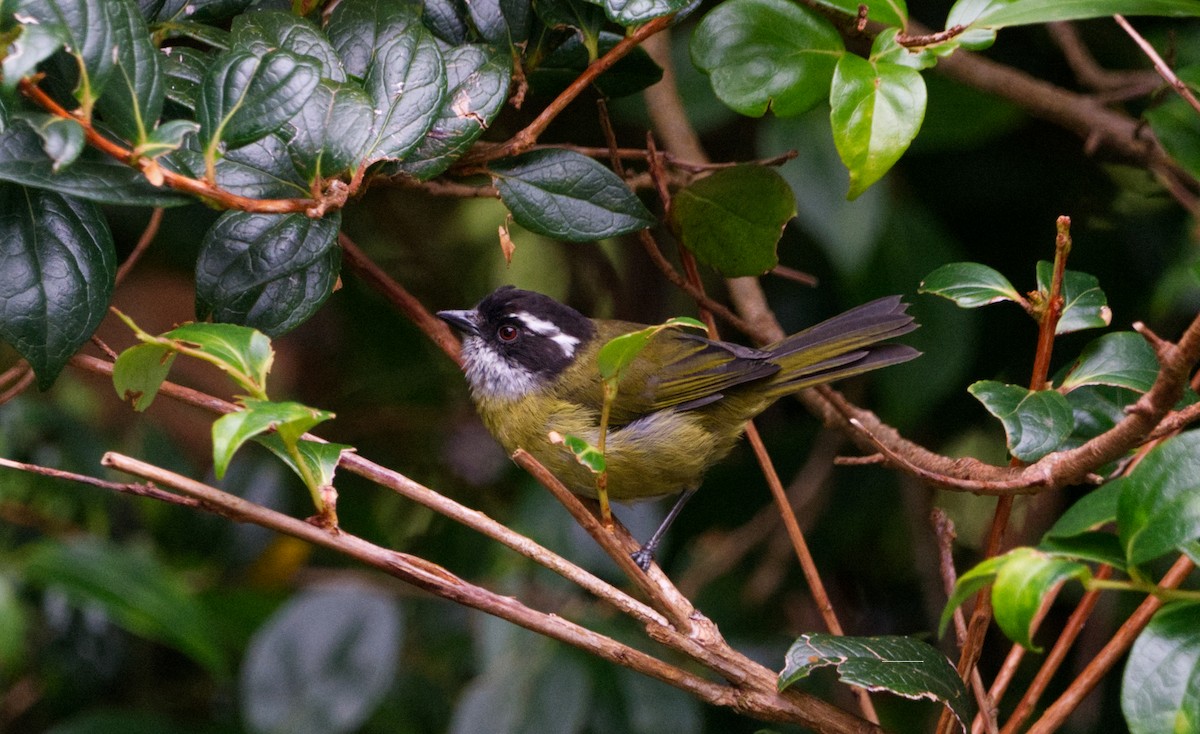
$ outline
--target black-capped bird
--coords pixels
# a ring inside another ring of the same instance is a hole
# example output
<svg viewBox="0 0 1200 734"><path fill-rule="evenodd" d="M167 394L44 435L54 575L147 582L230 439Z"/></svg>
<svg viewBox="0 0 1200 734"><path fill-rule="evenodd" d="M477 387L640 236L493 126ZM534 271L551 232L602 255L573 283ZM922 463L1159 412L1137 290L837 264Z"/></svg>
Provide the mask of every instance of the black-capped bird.
<svg viewBox="0 0 1200 734"><path fill-rule="evenodd" d="M920 353L907 345L883 342L909 332L917 326L898 295L869 302L760 349L710 339L679 329L660 330L622 374L611 409L606 440L607 492L614 501L631 502L683 493L659 528L633 557L643 569L648 568L663 534L712 465L727 455L743 432L746 422L783 396L810 387L912 359ZM484 424L507 451L527 450L578 495L597 497L595 477L566 447L550 440L551 433L576 436L597 445L604 386L595 359L601 347L616 336L646 328L643 324L590 318L543 294L504 285L470 310L439 311L438 316L462 333L465 370L473 399Z"/></svg>

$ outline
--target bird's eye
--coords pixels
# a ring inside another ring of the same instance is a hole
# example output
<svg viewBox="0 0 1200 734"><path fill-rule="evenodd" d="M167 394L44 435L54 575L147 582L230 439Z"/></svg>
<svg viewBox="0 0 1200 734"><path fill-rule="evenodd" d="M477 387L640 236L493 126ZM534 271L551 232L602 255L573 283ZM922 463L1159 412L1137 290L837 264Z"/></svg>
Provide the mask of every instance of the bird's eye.
<svg viewBox="0 0 1200 734"><path fill-rule="evenodd" d="M503 342L510 343L516 340L519 335L519 331L516 326L506 324L499 327L497 331L497 337Z"/></svg>

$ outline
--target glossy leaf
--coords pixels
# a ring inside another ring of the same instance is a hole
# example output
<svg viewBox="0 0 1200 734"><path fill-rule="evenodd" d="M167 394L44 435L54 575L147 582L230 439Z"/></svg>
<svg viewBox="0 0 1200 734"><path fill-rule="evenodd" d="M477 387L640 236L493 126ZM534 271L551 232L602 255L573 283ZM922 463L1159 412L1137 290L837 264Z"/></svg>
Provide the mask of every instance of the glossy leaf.
<svg viewBox="0 0 1200 734"><path fill-rule="evenodd" d="M556 29L573 29L572 38L581 41L581 45L593 52L588 61L594 60L598 55L597 41L605 18L604 11L595 3L584 0L549 0L545 2L539 2L534 7L537 16L546 27Z"/></svg>
<svg viewBox="0 0 1200 734"><path fill-rule="evenodd" d="M907 66L886 62L872 62L852 54L844 54L837 63L830 89L831 120L835 145L850 174L849 198L855 198L883 176L905 152L919 131L924 117L927 95L924 82L919 72Z"/></svg>
<svg viewBox="0 0 1200 734"><path fill-rule="evenodd" d="M908 13L905 0L882 0L867 4L867 18L885 25L902 26L907 25ZM862 4L856 0L817 0L820 4L837 10L851 17L856 17Z"/></svg>
<svg viewBox="0 0 1200 734"><path fill-rule="evenodd" d="M31 364L41 390L49 387L70 358L95 331L106 312L115 282L116 258L112 236L100 211L92 204L52 192L5 184L0 185L0 255L4 276L0 281L0 337Z"/></svg>
<svg viewBox="0 0 1200 734"><path fill-rule="evenodd" d="M138 146L138 153L150 157L158 157L177 150L183 146L189 137L198 133L199 125L193 121L184 119L166 121L149 133L143 143Z"/></svg>
<svg viewBox="0 0 1200 734"><path fill-rule="evenodd" d="M535 233L575 242L587 242L637 231L653 224L655 220L634 194L616 174L595 161L579 153L557 149L544 149L493 163L490 170L501 199L512 212L516 223Z"/></svg>
<svg viewBox="0 0 1200 734"><path fill-rule="evenodd" d="M447 79L447 95L441 111L426 135L399 168L420 180L426 180L440 174L461 157L494 121L506 102L512 74L512 57L491 47L478 45L461 45L445 52Z"/></svg>
<svg viewBox="0 0 1200 734"><path fill-rule="evenodd" d="M309 475L315 478L319 486L332 486L334 476L342 454L347 451L354 451L353 447L341 444L320 442L301 439L295 442L297 449ZM266 447L290 468L302 480L306 474L299 468L296 461L278 434L272 433L257 436L255 440Z"/></svg>
<svg viewBox="0 0 1200 734"><path fill-rule="evenodd" d="M231 44L233 48L248 51L256 56L263 57L275 50L283 50L318 63L320 77L337 82L345 82L347 78L337 53L328 39L314 23L288 12L278 11L262 11L238 15L234 20L231 29Z"/></svg>
<svg viewBox="0 0 1200 734"><path fill-rule="evenodd" d="M135 411L143 411L148 408L168 374L177 353L165 346L158 344L137 344L123 351L114 363L112 377L115 390L120 399L131 403Z"/></svg>
<svg viewBox="0 0 1200 734"><path fill-rule="evenodd" d="M188 199L173 192L153 187L141 173L97 151L86 149L68 166L56 172L54 160L45 153L41 139L35 131L23 122L16 122L0 134L0 180L50 191L73 197L108 204L148 206L174 206L186 203Z"/></svg>
<svg viewBox="0 0 1200 734"><path fill-rule="evenodd" d="M83 128L76 120L40 113L24 113L13 117L26 123L41 139L43 151L52 161L51 172L56 174L73 163L83 151L85 140Z"/></svg>
<svg viewBox="0 0 1200 734"><path fill-rule="evenodd" d="M275 356L269 338L251 328L232 324L187 323L162 334L161 339L177 342L178 346L191 348L204 354L221 370L235 376L241 389L249 391L265 391L266 380Z"/></svg>
<svg viewBox="0 0 1200 734"><path fill-rule="evenodd" d="M1117 517L1119 534L1130 564L1141 564L1178 550L1186 544L1200 538L1200 431L1193 430L1171 438L1150 451L1136 467L1124 477Z"/></svg>
<svg viewBox="0 0 1200 734"><path fill-rule="evenodd" d="M902 28L889 28L878 34L872 44L869 60L873 62L884 62L919 70L930 68L936 65L939 54L927 47L913 48L900 44L896 39L902 32Z"/></svg>
<svg viewBox="0 0 1200 734"><path fill-rule="evenodd" d="M452 46L461 46L467 42L469 29L466 22L467 12L464 0L424 0L423 5L422 21L436 37Z"/></svg>
<svg viewBox="0 0 1200 734"><path fill-rule="evenodd" d="M1139 394L1131 390L1103 385L1086 385L1072 389L1065 395L1074 417L1075 427L1064 448L1074 447L1109 430L1127 416L1126 410L1137 401Z"/></svg>
<svg viewBox="0 0 1200 734"><path fill-rule="evenodd" d="M307 103L291 122L296 132L287 145L297 168L310 180L317 178L331 178L355 166L360 160L370 140L370 129L373 116L371 99L357 84L341 83L323 79L318 85Z"/></svg>
<svg viewBox="0 0 1200 734"><path fill-rule="evenodd" d="M315 61L284 51L273 51L259 57L247 51L231 50L216 59L203 80L196 111L202 145L209 149L219 143L234 147L255 141L274 131L294 116L305 104L318 84L320 71Z"/></svg>
<svg viewBox="0 0 1200 734"><path fill-rule="evenodd" d="M1141 393L1147 392L1153 385L1157 377L1159 366L1153 350L1143 337L1133 332L1114 332L1100 337L1087 346L1060 385L1060 389L1068 391L1084 385L1106 385L1126 388Z"/></svg>
<svg viewBox="0 0 1200 734"><path fill-rule="evenodd" d="M824 634L803 634L791 645L785 656L785 665L779 677L778 688L782 691L818 668L836 665L839 678L845 683L874 691L884 690L912 699L928 698L949 706L964 728L968 727L976 712L974 700L968 693L950 661L939 651L927 643L910 637L892 636L868 637L852 637Z"/></svg>
<svg viewBox="0 0 1200 734"><path fill-rule="evenodd" d="M348 74L363 79L363 86L373 102L375 115L366 160L401 159L418 144L436 120L446 96L446 69L435 38L422 24L415 8L399 0L375 0L361 3L340 3L333 13L328 28L328 34Z"/></svg>
<svg viewBox="0 0 1200 734"><path fill-rule="evenodd" d="M273 198L306 197L310 195L310 191L304 179L296 169L285 142L275 135L269 135L257 141L230 151L216 163L216 182L222 188L233 193L253 198ZM205 173L205 161L201 152L186 146L169 156L170 161L191 172L193 177L202 178Z"/></svg>
<svg viewBox="0 0 1200 734"><path fill-rule="evenodd" d="M1134 642L1125 665L1121 693L1121 705L1130 734L1147 734L1196 732L1200 726L1200 602L1177 602L1166 605L1157 612Z"/></svg>
<svg viewBox="0 0 1200 734"><path fill-rule="evenodd" d="M207 69L212 61L212 56L194 48L184 46L164 48L162 59L166 99L194 113L196 105L197 94Z"/></svg>
<svg viewBox="0 0 1200 734"><path fill-rule="evenodd" d="M212 430L214 471L218 479L223 478L233 455L246 441L273 430L279 432L285 441L296 439L316 425L334 417L332 413L293 402L273 402L260 400L244 399L242 410L226 414L213 423Z"/></svg>
<svg viewBox="0 0 1200 734"><path fill-rule="evenodd" d="M226 663L214 625L191 591L184 586L179 575L164 566L146 552L112 545L95 539L72 543L46 543L35 546L26 558L23 567L26 578L34 583L59 590L75 605L94 605L100 607L113 622L134 634L156 641L180 651L215 675L225 672Z"/></svg>
<svg viewBox="0 0 1200 734"><path fill-rule="evenodd" d="M76 99L88 107L100 96L113 73L115 63L113 51L117 40L107 9L108 0L20 0L8 8L40 24L56 25L64 36L68 52L79 61L71 66L77 75L77 84L74 91Z"/></svg>
<svg viewBox="0 0 1200 734"><path fill-rule="evenodd" d="M512 49L528 40L530 27L533 16L530 0L474 0L465 3L468 18L484 42Z"/></svg>
<svg viewBox="0 0 1200 734"><path fill-rule="evenodd" d="M1060 449L1063 442L1071 433L1074 427L1073 414L1064 396L1053 390L1030 391L1020 387L993 381L978 381L967 389L992 415L1001 420L1006 433L1008 449L1012 455L1025 462L1034 462L1049 453Z"/></svg>
<svg viewBox="0 0 1200 734"><path fill-rule="evenodd" d="M540 62L530 75L529 81L531 89L539 95L550 96L558 94L577 78L590 62L588 48L576 34L558 46ZM593 84L600 93L609 98L619 98L639 92L658 82L662 76L662 70L639 45L598 77ZM597 38L597 53L603 55L612 49L624 37L603 30Z"/></svg>
<svg viewBox="0 0 1200 734"><path fill-rule="evenodd" d="M394 596L373 586L342 584L300 592L276 612L251 638L241 670L239 690L243 715L250 732L322 732L333 734L358 730L393 687L403 639L403 624L399 605Z"/></svg>
<svg viewBox="0 0 1200 734"><path fill-rule="evenodd" d="M717 171L676 192L671 209L672 220L684 246L703 262L725 277L754 276L767 272L778 264L777 246L785 225L796 215L796 206L792 190L779 174L769 168L749 164Z"/></svg>
<svg viewBox="0 0 1200 734"><path fill-rule="evenodd" d="M112 54L115 64L115 71L111 80L106 86L97 106L106 124L128 140L141 144L156 125L162 112L165 95L165 80L162 68L162 55L151 41L145 21L133 0L105 0L104 4L114 35Z"/></svg>
<svg viewBox="0 0 1200 734"><path fill-rule="evenodd" d="M1132 16L1139 15L1158 15L1176 17L1200 16L1200 7L1191 0L1056 0L1052 2L1045 0L960 0L951 11L947 25L961 24L982 28L990 28L1102 17L1120 14Z"/></svg>
<svg viewBox="0 0 1200 734"><path fill-rule="evenodd" d="M1063 334L1090 328L1103 328L1110 324L1112 315L1103 292L1100 288L1098 279L1089 274L1076 271L1066 270L1063 275L1062 294L1064 302L1061 316L1056 328L1056 334ZM1054 265L1047 261L1039 261L1037 265L1037 278L1039 290L1048 294Z"/></svg>
<svg viewBox="0 0 1200 734"><path fill-rule="evenodd" d="M698 26L691 40L691 54L695 65L709 75L715 94L728 106L744 115L759 117L769 109L781 116L797 115L826 99L836 63L845 52L840 35L830 23L812 11L785 0L728 0L711 11Z"/></svg>
<svg viewBox="0 0 1200 734"><path fill-rule="evenodd" d="M309 318L332 292L339 271L340 253L336 245L341 213L335 213L320 219L312 219L303 214L276 215L227 212L206 232L196 266L196 307L198 317L249 325L273 336L290 330Z"/></svg>
<svg viewBox="0 0 1200 734"><path fill-rule="evenodd" d="M1119 569L1125 569L1125 554L1115 533L1104 528L1116 521L1118 501L1123 487L1123 479L1117 479L1089 492L1067 509L1044 535L1039 545L1040 550L1079 559L1109 564Z"/></svg>
<svg viewBox="0 0 1200 734"><path fill-rule="evenodd" d="M996 270L981 264L969 262L949 263L940 267L928 275L921 283L919 292L940 296L953 301L961 308L973 308L1004 301L1020 302L1022 298L1008 279Z"/></svg>
<svg viewBox="0 0 1200 734"><path fill-rule="evenodd" d="M21 79L36 72L37 65L52 55L69 42L70 37L65 28L57 23L41 22L21 24L16 28L3 57L0 61L0 87L11 91Z"/></svg>
<svg viewBox="0 0 1200 734"><path fill-rule="evenodd" d="M256 0L165 0L157 14L156 19L160 21L171 20L174 24L187 19L198 22L208 22L221 20L231 17L244 11L253 4Z"/></svg>
<svg viewBox="0 0 1200 734"><path fill-rule="evenodd" d="M689 5L691 0L601 0L600 5L604 8L606 16L615 23L626 27L638 25L660 17L681 11Z"/></svg>

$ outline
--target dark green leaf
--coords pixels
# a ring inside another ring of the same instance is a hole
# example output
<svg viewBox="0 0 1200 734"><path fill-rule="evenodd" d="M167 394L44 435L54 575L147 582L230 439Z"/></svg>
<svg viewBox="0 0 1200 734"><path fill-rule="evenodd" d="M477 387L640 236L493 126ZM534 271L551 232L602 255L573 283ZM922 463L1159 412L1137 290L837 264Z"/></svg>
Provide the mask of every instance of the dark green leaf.
<svg viewBox="0 0 1200 734"><path fill-rule="evenodd" d="M16 36L10 43L0 63L0 86L11 91L22 78L35 73L38 64L53 54L69 42L70 37L64 27L55 23L40 22L32 24L23 24L18 27Z"/></svg>
<svg viewBox="0 0 1200 734"><path fill-rule="evenodd" d="M318 63L320 77L337 82L346 82L346 74L332 44L316 25L287 11L263 11L239 15L233 20L231 44L233 48L248 51L258 57L263 57L274 50L283 50Z"/></svg>
<svg viewBox="0 0 1200 734"><path fill-rule="evenodd" d="M166 98L192 112L195 111L197 94L206 72L213 59L211 55L189 47L163 48L164 53L162 58Z"/></svg>
<svg viewBox="0 0 1200 734"><path fill-rule="evenodd" d="M131 403L135 411L144 411L149 407L166 377L177 353L167 347L157 344L138 344L123 351L114 363L112 377L115 390L120 399Z"/></svg>
<svg viewBox="0 0 1200 734"><path fill-rule="evenodd" d="M1176 602L1165 606L1158 611L1133 644L1124 670L1121 697L1122 710L1131 734L1149 734L1195 732L1200 724L1200 604L1193 602Z"/></svg>
<svg viewBox="0 0 1200 734"><path fill-rule="evenodd" d="M358 163L368 144L373 116L371 99L357 84L336 82L323 78L307 103L291 122L296 132L287 146L297 167L310 180L320 177L331 178L353 167Z"/></svg>
<svg viewBox="0 0 1200 734"><path fill-rule="evenodd" d="M946 264L931 273L922 281L919 292L932 294L952 300L961 308L974 308L1003 301L1019 302L1023 300L1009 280L996 270L981 264L969 262Z"/></svg>
<svg viewBox="0 0 1200 734"><path fill-rule="evenodd" d="M145 140L138 148L138 152L145 156L157 158L179 149L184 145L189 136L195 135L200 127L194 121L183 119L166 121L149 133Z"/></svg>
<svg viewBox="0 0 1200 734"><path fill-rule="evenodd" d="M539 95L547 96L556 95L567 87L590 64L589 51L578 36L572 36L556 48L538 64L530 76L530 88ZM636 48L599 76L593 83L597 90L606 97L617 98L637 93L658 82L662 76L662 70L640 46ZM624 37L608 32L600 32L598 39L598 53L602 55L611 50Z"/></svg>
<svg viewBox="0 0 1200 734"><path fill-rule="evenodd" d="M308 197L310 193L305 181L296 170L288 151L287 144L276 135L268 135L262 139L229 152L216 163L216 183L229 192L252 198L273 198ZM170 155L169 159L190 172L193 177L203 177L206 168L202 153L187 146Z"/></svg>
<svg viewBox="0 0 1200 734"><path fill-rule="evenodd" d="M77 75L76 99L89 106L100 96L114 69L114 49L117 39L106 8L108 0L21 0L11 4L9 8L41 24L57 25L65 36L67 52L80 61L71 71Z"/></svg>
<svg viewBox="0 0 1200 734"><path fill-rule="evenodd" d="M1090 571L1084 564L1041 552L1031 548L1021 547L1001 557L1005 560L997 571L992 591L992 603L997 623L1009 638L1028 649L1039 651L1033 644L1031 626L1047 595L1062 581L1073 578L1086 583L1091 577Z"/></svg>
<svg viewBox="0 0 1200 734"><path fill-rule="evenodd" d="M199 350L212 359L217 367L228 373L244 376L249 384L239 384L242 389L249 390L253 388L265 390L266 380L274 358L274 353L269 340L265 335L250 328L233 324L187 323L162 334L162 338L179 342L183 345Z"/></svg>
<svg viewBox="0 0 1200 734"><path fill-rule="evenodd" d="M1103 292L1100 288L1098 279L1089 274L1076 271L1065 270L1062 284L1063 310L1056 328L1056 334L1063 334L1090 328L1102 328L1109 325L1112 315ZM1047 261L1039 261L1037 265L1037 278L1039 290L1048 294L1054 265Z"/></svg>
<svg viewBox="0 0 1200 734"><path fill-rule="evenodd" d="M317 424L335 417L332 413L293 402L273 402L245 399L243 403L244 409L224 415L212 424L214 471L218 479L223 478L233 455L246 441L272 430L278 431L284 440L294 440Z"/></svg>
<svg viewBox="0 0 1200 734"><path fill-rule="evenodd" d="M337 279L340 261L337 239L341 213L335 213L320 219L312 219L303 214L269 215L227 211L206 234L196 266L196 305L198 317L247 324L272 335L283 333L302 323L315 312L331 293Z"/></svg>
<svg viewBox="0 0 1200 734"><path fill-rule="evenodd" d="M905 0L882 0L867 4L867 18L886 25L903 26L907 25L908 13ZM861 3L857 0L817 0L820 4L838 10L851 17L857 17Z"/></svg>
<svg viewBox="0 0 1200 734"><path fill-rule="evenodd" d="M198 22L219 21L240 14L253 4L256 0L165 0L156 16L156 20L163 21L169 20L178 23L186 19Z"/></svg>
<svg viewBox="0 0 1200 734"><path fill-rule="evenodd" d="M1200 538L1200 431L1193 430L1171 438L1150 451L1136 467L1122 479L1123 486L1118 505L1118 530L1130 564L1137 565L1176 551L1186 544Z"/></svg>
<svg viewBox="0 0 1200 734"><path fill-rule="evenodd" d="M1097 529L1105 525L1116 522L1118 503L1125 479L1119 478L1093 490L1074 503L1054 524L1045 534L1044 538L1059 538L1075 536Z"/></svg>
<svg viewBox="0 0 1200 734"><path fill-rule="evenodd" d="M1126 388L1141 393L1147 392L1153 385L1157 377L1159 366L1153 350L1143 337L1133 332L1114 332L1100 337L1087 346L1060 385L1061 390L1069 391L1084 385L1106 385Z"/></svg>
<svg viewBox="0 0 1200 734"><path fill-rule="evenodd" d="M443 172L468 150L501 111L507 98L512 72L511 55L488 46L463 45L446 51L447 97L440 114L424 138L400 166L401 170L421 180L426 180Z"/></svg>
<svg viewBox="0 0 1200 734"><path fill-rule="evenodd" d="M782 0L727 0L709 13L696 29L691 42L691 52L694 63L709 75L716 95L731 108L745 115L760 117L770 108L779 116L798 115L827 97L835 65L845 51L840 35L828 21L802 6Z"/></svg>
<svg viewBox="0 0 1200 734"><path fill-rule="evenodd" d="M422 19L427 28L441 40L452 46L459 46L467 43L468 33L468 28L465 20L467 13L465 2L461 0L424 0Z"/></svg>
<svg viewBox="0 0 1200 734"><path fill-rule="evenodd" d="M84 149L85 138L83 128L76 120L40 113L20 113L12 115L14 119L18 119L24 122L37 133L41 139L44 152L52 161L51 172L56 174L62 169L71 165L78 157Z"/></svg>
<svg viewBox="0 0 1200 734"><path fill-rule="evenodd" d="M839 676L844 683L875 691L885 690L912 699L926 698L938 701L950 707L964 728L968 728L975 715L976 707L953 666L940 651L923 641L903 636L851 637L826 634L803 634L793 643L786 654L784 668L779 676L778 687L783 690L810 674L813 669L835 665Z"/></svg>
<svg viewBox="0 0 1200 734"><path fill-rule="evenodd" d="M306 440L300 440L295 443L309 475L315 478L320 486L332 485L335 472L343 452L354 451L353 447L347 445ZM303 479L305 475L297 465L295 458L291 455L279 434L272 433L255 437L256 441L265 446L298 475Z"/></svg>
<svg viewBox="0 0 1200 734"><path fill-rule="evenodd" d="M99 152L86 150L71 165L56 173L53 160L44 152L40 138L27 124L17 122L0 134L0 180L54 191L59 193L102 203L147 206L173 206L186 203L187 199L170 191L154 188L140 173Z"/></svg>
<svg viewBox="0 0 1200 734"><path fill-rule="evenodd" d="M75 543L45 543L36 545L25 561L24 572L30 581L62 592L75 605L99 605L116 624L133 633L169 646L183 653L219 677L224 671L226 664L214 627L203 609L178 576L145 552L119 547L90 539Z"/></svg>
<svg viewBox="0 0 1200 734"><path fill-rule="evenodd" d="M332 16L328 29L329 37L349 74L362 79L364 88L372 99L375 112L367 161L402 158L418 144L436 120L446 96L446 70L436 40L422 24L415 9L401 0L376 0L369 2L339 4Z"/></svg>
<svg viewBox="0 0 1200 734"><path fill-rule="evenodd" d="M627 27L635 26L647 22L656 18L681 11L689 5L690 0L600 0L598 4L603 7L608 18L614 22Z"/></svg>
<svg viewBox="0 0 1200 734"><path fill-rule="evenodd" d="M162 113L165 91L162 55L151 41L144 19L132 0L105 0L104 4L113 30L115 44L112 53L116 66L112 79L99 99L97 107L104 119L105 123L126 139L140 145L156 125Z"/></svg>
<svg viewBox="0 0 1200 734"><path fill-rule="evenodd" d="M776 248L786 223L797 214L793 192L780 175L770 168L751 165L742 165L718 171L689 185L675 194L671 209L672 220L684 246L703 262L725 277L754 276L767 272L779 264Z"/></svg>
<svg viewBox="0 0 1200 734"><path fill-rule="evenodd" d="M592 159L575 152L557 149L544 149L494 163L490 170L502 200L511 211L516 222L530 231L547 236L577 242L591 241L637 231L653 224L654 218L619 177Z"/></svg>
<svg viewBox="0 0 1200 734"><path fill-rule="evenodd" d="M539 2L533 7L538 17L546 27L558 29L572 29L576 31L572 37L582 42L582 46L589 47L591 52L598 52L597 41L604 22L604 12L598 5L587 0L548 0L544 2ZM595 60L596 56L592 56L591 60Z"/></svg>
<svg viewBox="0 0 1200 734"><path fill-rule="evenodd" d="M852 54L844 54L837 63L830 90L831 116L834 140L840 155L850 173L849 198L855 198L884 175L905 152L919 130L924 116L927 96L924 82L919 72L907 66L886 62L872 62Z"/></svg>
<svg viewBox="0 0 1200 734"><path fill-rule="evenodd" d="M392 688L401 651L403 628L399 604L392 595L371 586L344 584L301 592L275 613L251 638L240 675L241 709L251 732L322 732L334 734L358 730Z"/></svg>
<svg viewBox="0 0 1200 734"><path fill-rule="evenodd" d="M1124 551L1117 536L1113 532L1094 531L1068 536L1056 536L1044 538L1038 545L1038 549L1056 556L1109 565L1123 572L1127 567Z"/></svg>
<svg viewBox="0 0 1200 734"><path fill-rule="evenodd" d="M0 186L0 262L4 262L4 277L0 279L0 337L18 351L32 366L40 388L48 389L70 357L91 336L106 313L114 284L116 265L114 245L105 220L95 205L55 193L5 184Z"/></svg>
<svg viewBox="0 0 1200 734"><path fill-rule="evenodd" d="M530 0L473 0L465 3L467 14L471 23L485 42L513 49L528 39L530 24L533 15Z"/></svg>
<svg viewBox="0 0 1200 734"><path fill-rule="evenodd" d="M307 101L319 81L319 67L315 62L285 51L270 52L260 58L246 51L230 50L216 59L204 78L196 111L202 144L209 149L221 142L232 148L255 141L276 130L295 115Z"/></svg>
<svg viewBox="0 0 1200 734"><path fill-rule="evenodd" d="M1073 414L1064 396L1053 390L1030 391L1020 387L993 381L978 381L967 389L992 415L1001 420L1007 436L1007 443L1010 453L1022 461L1033 462L1050 453L1060 449L1063 442L1074 430Z"/></svg>
<svg viewBox="0 0 1200 734"><path fill-rule="evenodd" d="M229 31L215 26L189 20L177 20L160 23L155 25L154 31L157 38L182 38L194 40L210 49L221 51L228 50L232 44Z"/></svg>

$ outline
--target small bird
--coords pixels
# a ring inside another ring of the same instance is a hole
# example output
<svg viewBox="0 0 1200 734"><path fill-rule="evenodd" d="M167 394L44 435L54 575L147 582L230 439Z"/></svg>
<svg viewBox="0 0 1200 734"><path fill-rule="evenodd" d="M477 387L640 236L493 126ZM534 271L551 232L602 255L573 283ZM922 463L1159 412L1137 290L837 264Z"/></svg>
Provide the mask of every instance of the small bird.
<svg viewBox="0 0 1200 734"><path fill-rule="evenodd" d="M730 452L749 421L781 397L805 388L912 359L921 353L907 345L882 343L918 327L898 295L869 302L760 349L710 339L679 329L660 330L622 373L610 412L606 441L607 493L616 502L632 502L678 494L681 496L654 535L632 556L643 570L648 569L662 537L708 469ZM468 310L439 311L438 316L463 334L462 354L472 397L483 423L509 453L523 448L551 470L574 494L596 498L596 477L576 460L571 450L551 440L551 433L577 436L597 446L604 387L595 359L602 346L617 336L646 328L644 324L590 318L545 295L504 285Z"/></svg>

